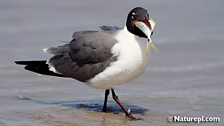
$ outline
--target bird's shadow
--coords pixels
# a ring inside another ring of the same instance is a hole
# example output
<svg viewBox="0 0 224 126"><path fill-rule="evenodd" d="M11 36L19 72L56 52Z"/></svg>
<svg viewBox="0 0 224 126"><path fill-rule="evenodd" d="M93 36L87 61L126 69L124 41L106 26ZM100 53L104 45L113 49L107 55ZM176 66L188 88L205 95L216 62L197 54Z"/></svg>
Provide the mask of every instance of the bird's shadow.
<svg viewBox="0 0 224 126"><path fill-rule="evenodd" d="M24 97L18 99L22 100L26 100L40 104L47 105L55 105L67 107L71 108L82 109L88 111L102 112L103 105L103 101L101 100L81 100L77 101L59 100L41 100ZM131 104L123 103L124 106L128 109L130 109L131 113L135 114L139 114L143 115L149 110L143 107ZM110 99L107 103L107 112L112 113L118 114L119 113L123 113L122 109L113 101L110 101Z"/></svg>

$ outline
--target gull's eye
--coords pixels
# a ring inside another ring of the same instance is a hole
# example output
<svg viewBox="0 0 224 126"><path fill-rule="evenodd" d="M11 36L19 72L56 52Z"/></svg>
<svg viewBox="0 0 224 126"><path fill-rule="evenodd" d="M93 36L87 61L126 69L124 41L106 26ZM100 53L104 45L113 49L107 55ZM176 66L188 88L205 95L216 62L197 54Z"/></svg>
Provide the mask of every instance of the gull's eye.
<svg viewBox="0 0 224 126"><path fill-rule="evenodd" d="M132 19L135 19L135 15L137 15L133 12L131 16Z"/></svg>

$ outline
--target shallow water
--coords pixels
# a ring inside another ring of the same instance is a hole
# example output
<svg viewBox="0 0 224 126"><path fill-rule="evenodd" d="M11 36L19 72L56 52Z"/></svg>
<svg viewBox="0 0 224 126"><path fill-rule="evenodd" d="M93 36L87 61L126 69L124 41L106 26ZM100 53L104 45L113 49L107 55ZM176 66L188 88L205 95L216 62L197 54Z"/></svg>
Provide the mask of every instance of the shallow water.
<svg viewBox="0 0 224 126"><path fill-rule="evenodd" d="M163 0L137 1L120 1L116 0L110 1L97 0L91 3L87 1L76 0L76 1L44 0L0 0L0 7L0 76L0 126L27 125L37 126L44 125L55 126L53 125L86 126L90 125L101 126L133 126L138 125L143 126L158 125L162 126L173 125L195 125L195 123L172 123L167 121L167 117L175 115L188 116L195 116L220 117L221 121L218 123L202 123L196 125L224 125L224 95L223 91L224 87L224 60L223 56L224 50L224 25L223 8L224 2L221 0L207 1L209 0L197 0L179 1L173 0L167 1ZM109 114L100 112L103 102L104 90L93 89L74 80L43 76L38 75L24 70L21 66L17 66L13 63L15 60L46 59L52 55L42 53L42 48L64 44L60 40L69 41L74 31L87 29L98 30L100 25L115 25L121 27L125 24L127 14L134 6L142 6L148 9L153 18L157 23L153 39L160 51L157 55L152 53L150 66L142 76L128 85L124 85L115 88L119 97L134 114L134 115L143 119L138 121L128 121L117 105L110 99L108 106L110 110Z"/></svg>

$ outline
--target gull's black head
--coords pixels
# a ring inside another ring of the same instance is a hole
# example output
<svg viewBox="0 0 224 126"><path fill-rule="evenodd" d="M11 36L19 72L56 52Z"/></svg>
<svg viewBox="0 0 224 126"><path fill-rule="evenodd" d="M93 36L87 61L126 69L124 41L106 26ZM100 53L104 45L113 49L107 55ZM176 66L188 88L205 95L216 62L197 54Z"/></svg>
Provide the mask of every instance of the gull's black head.
<svg viewBox="0 0 224 126"><path fill-rule="evenodd" d="M151 19L149 17L148 11L145 9L141 7L137 7L133 9L132 9L128 15L127 19L126 26L129 32L131 32L131 33L136 35L140 37L148 38L148 40L151 36L155 25L155 22Z"/></svg>

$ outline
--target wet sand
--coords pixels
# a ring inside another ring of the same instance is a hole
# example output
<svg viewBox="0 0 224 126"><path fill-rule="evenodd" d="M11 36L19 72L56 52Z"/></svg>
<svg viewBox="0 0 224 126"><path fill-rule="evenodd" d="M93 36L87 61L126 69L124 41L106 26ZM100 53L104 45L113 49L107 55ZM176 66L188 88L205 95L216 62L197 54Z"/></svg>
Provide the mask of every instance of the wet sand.
<svg viewBox="0 0 224 126"><path fill-rule="evenodd" d="M174 126L213 125L220 126L224 125L224 95L223 91L224 87L224 60L223 56L224 50L224 25L223 8L224 2L220 0L212 1L195 1L191 0L185 1L165 1L161 0L153 1L118 1L118 0L107 2L100 0L91 3L86 1L82 1L38 0L39 1L31 0L2 0L0 3L0 72L0 126L107 126ZM64 44L60 41L70 41L73 32L86 29L93 30L98 30L100 25L116 25L122 28L125 23L127 14L134 6L142 6L148 9L153 18L158 23L152 38L159 49L158 55L151 53L150 66L140 78L128 84L117 87L115 89L120 99L133 113L137 117L142 118L142 120L134 121L129 121L120 109L113 101L111 96L108 103L109 113L102 113L101 110L105 91L91 88L75 80L44 76L39 75L26 71L20 66L13 64L15 60L36 60L49 58L51 54L43 54L42 48ZM174 123L167 121L167 117L176 115L185 116L191 116L220 117L220 123ZM101 11L107 6L106 11Z"/></svg>

